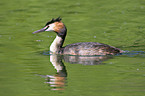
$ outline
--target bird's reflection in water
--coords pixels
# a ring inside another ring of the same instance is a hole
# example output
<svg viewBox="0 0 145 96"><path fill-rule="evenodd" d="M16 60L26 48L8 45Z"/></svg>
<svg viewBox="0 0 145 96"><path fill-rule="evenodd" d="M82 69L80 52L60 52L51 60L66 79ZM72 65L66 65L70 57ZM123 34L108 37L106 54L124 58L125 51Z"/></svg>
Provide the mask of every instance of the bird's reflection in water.
<svg viewBox="0 0 145 96"><path fill-rule="evenodd" d="M104 64L102 62L109 59L113 58L114 57L110 55L102 56L71 56L65 55L67 56L63 56L64 61L67 62L71 63L72 64L78 64L89 65L93 65Z"/></svg>
<svg viewBox="0 0 145 96"><path fill-rule="evenodd" d="M64 90L64 86L66 85L66 81L67 73L64 65L62 61L62 56L61 55L57 55L53 54L54 55L50 55L50 61L54 67L57 71L57 73L56 74L52 76L53 75L47 75L46 78L47 76L46 83L50 85L52 91L53 90Z"/></svg>
<svg viewBox="0 0 145 96"><path fill-rule="evenodd" d="M53 54L48 56L50 56L50 61L54 67L57 71L58 72L54 75L48 75L44 76L48 79L46 79L46 83L49 84L50 88L51 86L51 90L64 90L65 86L66 86L67 76L67 71L63 62L61 61L64 60L64 61L72 64L76 64L91 65L95 65L102 64L102 61L106 61L105 60L113 58L112 56L91 56L93 57L89 56L75 56L63 55L59 55Z"/></svg>

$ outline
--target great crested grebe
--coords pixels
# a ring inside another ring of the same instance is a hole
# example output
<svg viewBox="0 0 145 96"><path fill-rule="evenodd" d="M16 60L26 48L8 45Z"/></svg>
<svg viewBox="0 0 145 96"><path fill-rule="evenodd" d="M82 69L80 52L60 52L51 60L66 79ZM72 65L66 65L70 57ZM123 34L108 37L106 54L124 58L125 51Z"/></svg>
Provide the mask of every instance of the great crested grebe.
<svg viewBox="0 0 145 96"><path fill-rule="evenodd" d="M45 27L41 29L34 32L33 33L33 34L36 33L47 31L52 31L56 33L57 35L50 47L50 52L54 54L59 54L76 55L110 55L108 54L113 55L118 54L123 52L123 51L119 49L102 43L92 42L82 42L78 43L70 44L64 47L63 46L64 41L67 33L67 29L65 25L61 22L61 18L59 17L55 19L53 19L50 21L46 23Z"/></svg>

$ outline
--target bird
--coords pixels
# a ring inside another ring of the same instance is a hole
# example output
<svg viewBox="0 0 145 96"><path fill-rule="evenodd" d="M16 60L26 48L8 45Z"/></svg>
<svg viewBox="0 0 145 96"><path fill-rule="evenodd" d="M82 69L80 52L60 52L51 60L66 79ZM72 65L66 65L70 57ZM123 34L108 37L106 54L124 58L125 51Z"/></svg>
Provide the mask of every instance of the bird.
<svg viewBox="0 0 145 96"><path fill-rule="evenodd" d="M82 42L70 44L63 47L63 44L65 40L65 38L67 34L67 29L64 23L62 22L62 18L59 17L55 19L54 18L47 22L45 26L41 29L34 32L33 33L33 34L43 32L45 31L54 32L56 33L56 37L50 46L50 53L53 54L70 55L84 55L82 56L86 55L88 56L101 55L114 55L123 53L124 51L118 48L116 48L112 46L110 46L106 44L95 42Z"/></svg>

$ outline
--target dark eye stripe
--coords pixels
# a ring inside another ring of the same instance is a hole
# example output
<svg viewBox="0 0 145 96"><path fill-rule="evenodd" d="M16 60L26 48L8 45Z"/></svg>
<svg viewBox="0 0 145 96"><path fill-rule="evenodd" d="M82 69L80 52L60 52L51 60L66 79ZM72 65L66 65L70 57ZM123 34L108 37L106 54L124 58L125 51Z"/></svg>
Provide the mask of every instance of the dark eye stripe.
<svg viewBox="0 0 145 96"><path fill-rule="evenodd" d="M44 29L46 30L50 27L48 26Z"/></svg>

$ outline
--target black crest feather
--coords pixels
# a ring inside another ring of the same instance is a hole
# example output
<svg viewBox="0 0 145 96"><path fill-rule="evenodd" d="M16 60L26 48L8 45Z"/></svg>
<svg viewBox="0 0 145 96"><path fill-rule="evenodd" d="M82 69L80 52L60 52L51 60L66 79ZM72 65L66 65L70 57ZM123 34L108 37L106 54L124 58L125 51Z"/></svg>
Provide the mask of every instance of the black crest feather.
<svg viewBox="0 0 145 96"><path fill-rule="evenodd" d="M59 17L55 19L54 18L50 21L47 22L45 26L46 26L55 22L60 22L62 19Z"/></svg>

